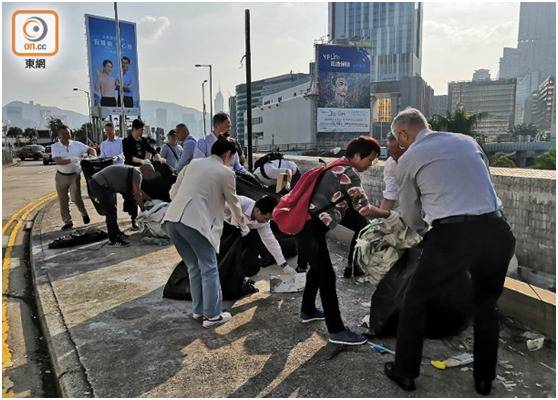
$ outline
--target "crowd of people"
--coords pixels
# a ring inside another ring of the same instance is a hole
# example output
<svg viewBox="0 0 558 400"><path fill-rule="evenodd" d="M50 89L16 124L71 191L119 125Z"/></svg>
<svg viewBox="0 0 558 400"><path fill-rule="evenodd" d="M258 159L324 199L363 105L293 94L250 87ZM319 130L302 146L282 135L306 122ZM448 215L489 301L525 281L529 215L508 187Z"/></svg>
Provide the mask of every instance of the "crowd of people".
<svg viewBox="0 0 558 400"><path fill-rule="evenodd" d="M365 344L368 338L347 328L342 321L336 289L336 275L331 260L325 233L342 224L355 232L350 248L345 276L361 274L352 261L354 247L360 231L374 219L399 217L408 228L422 236L418 266L406 289L398 322L395 361L385 363L385 375L405 390L415 390L415 380L419 375L428 304L452 277L465 271L470 274L474 293L474 379L477 392L486 395L490 393L496 370L499 329L496 304L502 291L508 265L514 251L515 239L505 218L491 179L486 156L473 138L461 134L432 131L424 115L418 110L410 108L400 112L393 120L387 143L391 157L385 162L383 199L379 205L372 205L359 177L379 158L380 145L371 135L353 138L347 145L345 155L327 165L316 182L307 207L309 217L298 235L298 272L307 270L304 264L309 264L300 312L301 322L325 321L331 343L347 345ZM264 247L285 272L296 273L287 263L269 225L273 211L282 204L270 195L255 200L237 194L237 174L247 174L269 187L282 171L302 183L304 176L292 162L272 157L252 172L244 167L238 145L229 134L231 124L227 114L219 113L213 116L212 132L196 142L183 123L167 134L167 141L158 153L143 135L143 121L133 120L131 134L123 139L116 136L111 122L105 125L106 140L100 146L101 156L113 158L113 164L92 176L89 186L90 194L98 210L104 210L109 238L108 246L121 247L129 245L126 235L118 227L116 211L116 193L121 193L135 229L138 206L143 209L146 196L142 189L142 179L149 179L155 172L152 161L163 161L177 177L170 191L170 203L161 223L188 269L192 302L192 316L207 328L227 322L232 316L223 307L217 260L224 223L238 227L244 237L256 231ZM94 156L96 151L81 143L70 140L69 128L63 126L58 132L59 142L52 147L53 158L57 165L56 184L64 230L73 227L68 205L68 191L86 223L90 220L81 198L80 185L80 158L86 153ZM319 290L322 308L315 306Z"/></svg>

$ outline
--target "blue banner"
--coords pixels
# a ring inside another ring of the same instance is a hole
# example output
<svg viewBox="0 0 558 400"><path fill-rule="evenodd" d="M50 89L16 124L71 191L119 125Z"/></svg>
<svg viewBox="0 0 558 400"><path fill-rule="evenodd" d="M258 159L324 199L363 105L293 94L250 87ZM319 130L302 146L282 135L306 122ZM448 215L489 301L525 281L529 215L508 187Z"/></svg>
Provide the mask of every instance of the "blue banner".
<svg viewBox="0 0 558 400"><path fill-rule="evenodd" d="M126 115L140 115L140 102L136 28L136 24L119 20L121 44L121 62L123 73L122 84L120 80L119 62L117 54L116 25L114 19L95 16L85 15L88 50L91 101L94 115L98 115L99 109L102 117L121 114L120 101L120 90L122 90L123 102Z"/></svg>
<svg viewBox="0 0 558 400"><path fill-rule="evenodd" d="M317 132L336 132L369 133L370 129L370 57L367 48L326 45L317 45L316 53L319 89L317 122L318 122Z"/></svg>

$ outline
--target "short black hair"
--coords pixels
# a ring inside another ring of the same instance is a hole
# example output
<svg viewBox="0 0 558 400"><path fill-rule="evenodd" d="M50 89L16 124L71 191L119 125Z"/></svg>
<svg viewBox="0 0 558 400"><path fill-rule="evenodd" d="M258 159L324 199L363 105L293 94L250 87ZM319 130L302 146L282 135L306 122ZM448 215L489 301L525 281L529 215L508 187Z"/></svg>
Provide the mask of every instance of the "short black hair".
<svg viewBox="0 0 558 400"><path fill-rule="evenodd" d="M134 119L132 123L132 128L135 129L139 129L143 128L145 124L139 119Z"/></svg>
<svg viewBox="0 0 558 400"><path fill-rule="evenodd" d="M114 126L112 122L108 122L103 126L108 127L114 127Z"/></svg>
<svg viewBox="0 0 558 400"><path fill-rule="evenodd" d="M113 65L112 61L108 59L104 60L102 64L104 68L106 65L106 64L111 63L109 64Z"/></svg>
<svg viewBox="0 0 558 400"><path fill-rule="evenodd" d="M122 59L123 60L125 60L129 62L127 63L131 63L131 61L127 56L123 56Z"/></svg>
<svg viewBox="0 0 558 400"><path fill-rule="evenodd" d="M237 151L236 145L232 139L220 136L211 148L211 154L214 155L220 156L220 157L228 151L230 151L234 155Z"/></svg>
<svg viewBox="0 0 558 400"><path fill-rule="evenodd" d="M254 207L258 208L262 214L267 214L272 213L274 209L278 203L278 201L275 197L268 195L263 197L256 201Z"/></svg>
<svg viewBox="0 0 558 400"><path fill-rule="evenodd" d="M63 130L67 130L70 133L71 132L69 127L66 125L60 125L57 130L57 134L58 133Z"/></svg>
<svg viewBox="0 0 558 400"><path fill-rule="evenodd" d="M222 123L228 119L229 119L229 115L227 113L223 112L218 112L213 116L213 120L212 121L214 127L217 124Z"/></svg>
<svg viewBox="0 0 558 400"><path fill-rule="evenodd" d="M170 130L167 134L167 136L175 136L175 130Z"/></svg>
<svg viewBox="0 0 558 400"><path fill-rule="evenodd" d="M380 154L380 146L375 138L368 136L360 136L353 139L348 143L345 156L349 158L353 157L356 154L360 154L360 157L363 158L370 156L370 154L375 153L376 157Z"/></svg>

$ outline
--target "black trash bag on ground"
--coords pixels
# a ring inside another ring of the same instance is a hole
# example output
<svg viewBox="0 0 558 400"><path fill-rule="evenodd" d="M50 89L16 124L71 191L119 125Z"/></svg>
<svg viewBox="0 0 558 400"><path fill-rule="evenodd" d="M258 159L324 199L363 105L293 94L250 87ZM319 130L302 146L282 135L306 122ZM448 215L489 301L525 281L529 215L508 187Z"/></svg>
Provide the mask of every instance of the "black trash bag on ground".
<svg viewBox="0 0 558 400"><path fill-rule="evenodd" d="M404 294L412 277L418 266L421 250L413 248L406 251L379 283L371 298L370 319L370 328L377 337L389 337L396 336L399 313L401 308ZM425 337L431 339L436 339L456 335L466 329L473 315L473 294L472 283L468 271L465 271L444 284L444 288L437 297L433 299L427 306Z"/></svg>
<svg viewBox="0 0 558 400"><path fill-rule="evenodd" d="M106 232L96 228L89 228L85 230L75 230L70 233L60 237L52 241L48 244L49 249L56 249L69 247L88 244L104 240L108 238L108 234Z"/></svg>
<svg viewBox="0 0 558 400"><path fill-rule="evenodd" d="M220 250L218 257L218 266L222 292L224 300L236 300L245 296L259 291L254 285L254 281L246 277L243 271L241 263L241 256L242 248L240 231L231 225L226 224L221 239ZM164 288L162 297L178 300L191 300L189 277L187 268L182 260L175 268Z"/></svg>
<svg viewBox="0 0 558 400"><path fill-rule="evenodd" d="M164 163L157 161L153 161L153 166L156 172L153 177L142 179L142 191L146 193L151 199L156 199L167 202L171 202L170 195L170 190L172 186L176 181L177 177L166 163Z"/></svg>

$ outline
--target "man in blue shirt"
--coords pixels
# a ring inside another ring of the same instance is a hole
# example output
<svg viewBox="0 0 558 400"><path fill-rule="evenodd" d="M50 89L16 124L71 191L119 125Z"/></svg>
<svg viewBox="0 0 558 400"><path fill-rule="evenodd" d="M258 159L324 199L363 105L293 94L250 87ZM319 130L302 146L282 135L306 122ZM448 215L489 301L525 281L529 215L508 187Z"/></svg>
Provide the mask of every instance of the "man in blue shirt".
<svg viewBox="0 0 558 400"><path fill-rule="evenodd" d="M228 114L220 112L213 116L213 129L212 133L197 141L197 144L194 151L193 158L204 158L211 155L211 147L217 140L219 136L227 134L230 130L231 124ZM248 171L240 163L238 154L237 152L231 165L230 165L236 173L248 174Z"/></svg>
<svg viewBox="0 0 558 400"><path fill-rule="evenodd" d="M110 122L105 123L105 132L107 139L102 142L100 146L101 153L101 157L112 157L114 165L124 165L124 158L122 142L122 138L115 136L115 132L114 125Z"/></svg>
<svg viewBox="0 0 558 400"><path fill-rule="evenodd" d="M175 130L178 141L182 143L182 151L180 159L177 164L176 171L177 174L187 165L190 163L193 158L196 145L196 139L191 136L187 127L184 123L177 124Z"/></svg>
<svg viewBox="0 0 558 400"><path fill-rule="evenodd" d="M167 135L167 142L162 146L160 156L164 158L167 164L173 171L178 172L178 165L182 155L183 149L181 145L177 143L177 136L175 130L171 130Z"/></svg>

